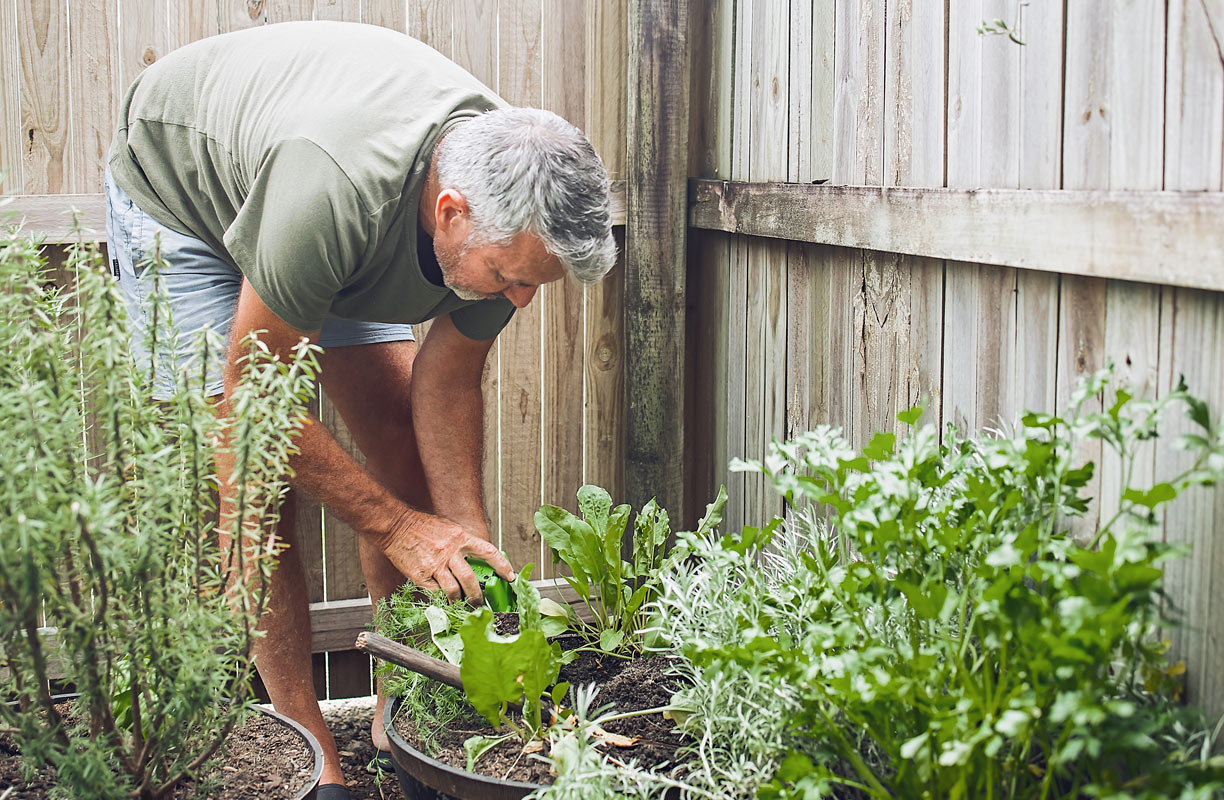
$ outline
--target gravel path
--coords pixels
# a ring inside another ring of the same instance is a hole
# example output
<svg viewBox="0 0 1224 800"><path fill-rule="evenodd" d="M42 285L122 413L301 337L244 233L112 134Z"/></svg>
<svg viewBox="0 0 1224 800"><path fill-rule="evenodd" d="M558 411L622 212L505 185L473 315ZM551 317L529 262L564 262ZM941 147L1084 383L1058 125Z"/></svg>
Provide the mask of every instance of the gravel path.
<svg viewBox="0 0 1224 800"><path fill-rule="evenodd" d="M403 796L393 773L373 774L367 768L376 753L369 736L375 700L373 696L341 700L328 700L320 702L323 715L335 737L345 775L353 800L403 800Z"/></svg>

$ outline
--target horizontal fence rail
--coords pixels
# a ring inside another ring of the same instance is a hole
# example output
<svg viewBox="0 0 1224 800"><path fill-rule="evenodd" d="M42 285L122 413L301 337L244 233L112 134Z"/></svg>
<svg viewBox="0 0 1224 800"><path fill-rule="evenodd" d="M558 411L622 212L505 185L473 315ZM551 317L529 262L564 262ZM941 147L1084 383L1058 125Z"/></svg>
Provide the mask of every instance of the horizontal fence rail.
<svg viewBox="0 0 1224 800"><path fill-rule="evenodd" d="M1060 273L1224 291L1224 192L1098 191L912 188L691 180L689 222L692 227L764 237Z"/></svg>

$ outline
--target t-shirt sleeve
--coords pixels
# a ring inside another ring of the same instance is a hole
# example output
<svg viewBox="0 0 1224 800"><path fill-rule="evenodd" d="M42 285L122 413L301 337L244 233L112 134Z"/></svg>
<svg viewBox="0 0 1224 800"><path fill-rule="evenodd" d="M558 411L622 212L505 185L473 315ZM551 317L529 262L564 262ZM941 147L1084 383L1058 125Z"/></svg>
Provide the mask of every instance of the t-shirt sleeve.
<svg viewBox="0 0 1224 800"><path fill-rule="evenodd" d="M508 323L515 311L514 305L506 298L481 301L462 307L450 312L451 319L458 331L470 339L481 341L493 340Z"/></svg>
<svg viewBox="0 0 1224 800"><path fill-rule="evenodd" d="M291 140L279 144L265 157L251 183L249 194L224 235L224 244L262 302L286 323L301 331L319 329L338 291L361 262L368 236L362 221L369 217L348 177L325 152L307 140Z"/></svg>

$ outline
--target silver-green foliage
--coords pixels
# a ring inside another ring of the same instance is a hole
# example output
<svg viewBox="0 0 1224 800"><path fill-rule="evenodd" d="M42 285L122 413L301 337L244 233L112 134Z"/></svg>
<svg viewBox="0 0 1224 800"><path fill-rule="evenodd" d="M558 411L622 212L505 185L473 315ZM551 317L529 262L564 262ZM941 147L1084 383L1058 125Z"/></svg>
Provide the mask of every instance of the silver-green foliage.
<svg viewBox="0 0 1224 800"><path fill-rule="evenodd" d="M1224 430L1182 384L1156 402L1140 401L1119 390L1095 412L1088 401L1106 396L1107 371L1082 383L1064 416L1031 414L1009 435L970 438L919 427L900 440L881 433L860 453L827 426L773 447L766 461L741 465L765 473L790 506L788 521L726 537L680 536L691 557L662 576L652 635L682 656L677 670L691 685L676 696L678 725L693 738L674 768L662 774L615 765L578 736L556 743L551 757L560 774L549 800L607 796L714 799L1011 797L1211 798L1224 792L1224 758L1210 756L1213 734L1199 713L1178 703L1180 665L1169 666L1160 632L1177 619L1162 590L1162 564L1181 553L1160 541L1158 511L1184 491L1224 478ZM1116 453L1125 485L1090 542L1075 541L1067 522L1085 509L1092 466L1078 463L1079 444L1091 437ZM1189 452L1184 470L1150 486L1132 486L1133 466L1156 436L1161 415L1179 406L1196 429L1177 444ZM902 422L916 423L921 411L902 413Z"/></svg>
<svg viewBox="0 0 1224 800"><path fill-rule="evenodd" d="M231 425L226 428L204 393L204 364L220 346L215 337L204 339L196 366L179 372L171 399L154 400L151 377L132 355L123 302L95 249L74 248L67 264L77 277L75 289L54 289L35 243L12 233L0 243L0 429L7 455L0 473L0 640L4 647L0 692L17 702L0 704L2 725L14 730L28 767L54 766L59 794L78 798L164 797L186 777L198 777L230 731L250 713L251 646L278 549L272 530L278 501L286 490L294 434L302 427L304 403L313 391L313 348L300 346L288 364L269 356L256 337L234 344L247 352L240 386L231 399ZM72 719L60 715L49 693L48 680L56 666L63 681L80 693ZM228 461L231 505L217 515L217 456ZM158 355L174 346L162 324L151 326L145 345ZM148 311L164 324L169 308L159 286L154 286Z"/></svg>
<svg viewBox="0 0 1224 800"><path fill-rule="evenodd" d="M1013 434L971 438L920 427L902 439L881 433L859 454L828 427L773 447L766 461L742 466L765 473L795 513L792 526L808 543L797 548L793 539L773 554L758 542L723 540L717 549L785 562L766 585L748 579L727 587L725 603L738 611L738 631L704 629L673 640L702 674L735 668L761 675L793 698L786 731L792 738L771 781L758 790L761 798L805 798L830 795L884 797L1211 797L1224 785L1224 764L1212 759L1204 722L1176 701L1178 667L1168 665L1159 629L1175 620L1162 592L1162 563L1181 554L1157 535L1158 511L1185 490L1224 478L1224 431L1181 385L1156 402L1139 401L1119 389L1095 412L1087 401L1106 395L1107 370L1082 382L1064 416L1027 414ZM1191 453L1186 470L1148 487L1124 486L1118 503L1086 546L1069 536L1067 521L1085 509L1092 466L1077 463L1080 442L1096 438L1118 454L1126 484L1165 410L1180 406L1198 430L1179 443ZM903 422L916 423L919 409L901 414Z"/></svg>

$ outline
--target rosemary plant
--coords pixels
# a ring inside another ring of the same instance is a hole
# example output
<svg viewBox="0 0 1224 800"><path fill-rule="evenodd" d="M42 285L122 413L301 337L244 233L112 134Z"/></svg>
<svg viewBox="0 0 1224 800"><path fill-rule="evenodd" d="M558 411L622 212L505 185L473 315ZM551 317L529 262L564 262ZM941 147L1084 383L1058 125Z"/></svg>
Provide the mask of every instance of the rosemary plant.
<svg viewBox="0 0 1224 800"><path fill-rule="evenodd" d="M207 768L228 735L251 712L252 644L279 548L273 531L279 499L286 490L294 436L303 423L303 404L313 390L314 352L302 346L288 363L272 358L256 337L234 344L247 351L241 388L231 400L233 425L225 426L204 395L205 364L220 351L217 337L203 337L194 366L180 372L170 400L154 400L149 364L133 358L123 302L94 247L74 247L67 262L76 287L56 289L36 243L11 233L0 242L0 292L7 313L0 315L0 428L9 455L0 474L0 692L14 702L0 704L0 723L16 738L29 769L55 767L58 792L77 798L163 798L188 778L205 787ZM155 362L176 347L165 325L152 325L145 343ZM228 460L232 507L218 514L216 457ZM164 323L170 314L154 263L149 313ZM71 706L57 705L49 687L55 677L80 694Z"/></svg>

